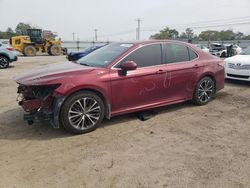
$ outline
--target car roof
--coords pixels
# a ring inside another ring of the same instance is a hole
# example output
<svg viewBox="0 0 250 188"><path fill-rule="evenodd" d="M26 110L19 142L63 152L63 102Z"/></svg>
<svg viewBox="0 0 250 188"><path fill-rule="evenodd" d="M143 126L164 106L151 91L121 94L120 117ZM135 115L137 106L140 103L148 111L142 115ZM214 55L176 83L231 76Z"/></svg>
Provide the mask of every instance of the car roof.
<svg viewBox="0 0 250 188"><path fill-rule="evenodd" d="M160 43L169 42L181 44L187 44L191 45L191 44L186 42L175 40L141 40L137 41L129 41L119 42L117 43L124 44L128 43L131 44L138 45L142 45L156 43Z"/></svg>

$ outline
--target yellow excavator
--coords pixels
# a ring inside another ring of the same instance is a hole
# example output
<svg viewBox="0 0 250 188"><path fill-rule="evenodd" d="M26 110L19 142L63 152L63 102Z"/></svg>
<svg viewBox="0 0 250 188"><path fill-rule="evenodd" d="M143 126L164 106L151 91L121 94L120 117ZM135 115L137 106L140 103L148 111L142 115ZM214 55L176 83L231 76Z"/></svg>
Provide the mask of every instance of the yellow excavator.
<svg viewBox="0 0 250 188"><path fill-rule="evenodd" d="M13 48L21 53L25 56L34 56L38 53L36 52L45 53L49 53L47 54L52 55L56 56L61 54L61 43L62 43L60 38L57 40L55 39L56 35L55 35L50 31L43 31L40 29L28 29L27 31L28 35L26 36L15 36L10 39L10 43Z"/></svg>

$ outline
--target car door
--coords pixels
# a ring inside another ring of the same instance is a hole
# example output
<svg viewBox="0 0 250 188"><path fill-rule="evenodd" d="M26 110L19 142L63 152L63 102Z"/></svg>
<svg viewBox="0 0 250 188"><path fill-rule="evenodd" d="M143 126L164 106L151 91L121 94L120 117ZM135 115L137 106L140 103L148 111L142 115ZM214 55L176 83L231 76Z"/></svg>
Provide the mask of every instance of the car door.
<svg viewBox="0 0 250 188"><path fill-rule="evenodd" d="M198 74L200 67L196 60L198 57L196 53L193 50L186 46L181 44L167 43L165 43L164 48L165 53L166 57L167 71L167 75L166 79L164 83L165 87L165 91L167 94L167 100L170 101L184 100L188 98L192 97Z"/></svg>
<svg viewBox="0 0 250 188"><path fill-rule="evenodd" d="M162 87L164 80L164 73L166 73L166 65L162 64L162 48L161 44L151 44L149 45L141 46L134 51L128 55L121 61L111 69L110 73L112 93L112 111L116 114L127 111L133 111L133 109L139 109L158 101L162 99L164 95L162 92ZM128 61L134 61L137 65L137 70L128 71L126 75L122 75L118 72L120 71L119 66L122 63Z"/></svg>

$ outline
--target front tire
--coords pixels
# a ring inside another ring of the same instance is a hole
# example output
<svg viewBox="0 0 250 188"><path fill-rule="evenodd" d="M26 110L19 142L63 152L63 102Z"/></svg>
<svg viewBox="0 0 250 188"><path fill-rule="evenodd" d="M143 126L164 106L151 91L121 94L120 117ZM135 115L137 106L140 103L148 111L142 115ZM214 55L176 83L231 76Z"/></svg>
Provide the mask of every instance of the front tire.
<svg viewBox="0 0 250 188"><path fill-rule="evenodd" d="M54 55L52 56L57 56L61 55L61 47L56 45L52 45L49 49L49 54Z"/></svg>
<svg viewBox="0 0 250 188"><path fill-rule="evenodd" d="M36 56L37 51L35 47L31 45L27 45L24 49L23 55L24 54L26 56Z"/></svg>
<svg viewBox="0 0 250 188"><path fill-rule="evenodd" d="M216 89L215 88L215 83L213 79L209 77L203 77L198 83L196 87L195 92L193 98L193 102L197 105L204 105L208 103L214 97Z"/></svg>
<svg viewBox="0 0 250 188"><path fill-rule="evenodd" d="M221 57L224 57L222 58L226 57L226 53L224 51L221 55Z"/></svg>
<svg viewBox="0 0 250 188"><path fill-rule="evenodd" d="M9 62L8 58L4 57L6 56L1 56L0 54L0 69L5 69L9 67Z"/></svg>
<svg viewBox="0 0 250 188"><path fill-rule="evenodd" d="M61 109L60 116L60 122L66 130L74 134L81 134L90 132L94 130L99 126L103 119L104 118L105 110L104 104L102 100L98 95L93 92L87 91L82 91L74 94L67 99L63 105Z"/></svg>

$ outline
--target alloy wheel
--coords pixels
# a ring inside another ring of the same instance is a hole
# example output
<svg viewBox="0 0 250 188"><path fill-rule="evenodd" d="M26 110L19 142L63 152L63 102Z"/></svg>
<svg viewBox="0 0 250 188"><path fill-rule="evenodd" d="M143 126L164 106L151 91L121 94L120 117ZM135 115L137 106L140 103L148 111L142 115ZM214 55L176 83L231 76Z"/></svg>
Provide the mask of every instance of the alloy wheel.
<svg viewBox="0 0 250 188"><path fill-rule="evenodd" d="M0 57L0 68L6 68L8 65L8 60L7 62L6 58L2 57Z"/></svg>
<svg viewBox="0 0 250 188"><path fill-rule="evenodd" d="M101 108L97 101L94 99L89 97L85 97L77 100L73 103L69 109L68 116L69 121L72 126L77 129L83 130L88 129L94 126L95 126L101 115Z"/></svg>
<svg viewBox="0 0 250 188"><path fill-rule="evenodd" d="M204 103L208 102L212 96L214 91L213 84L210 80L206 79L202 81L199 86L198 91L198 97L201 102Z"/></svg>

